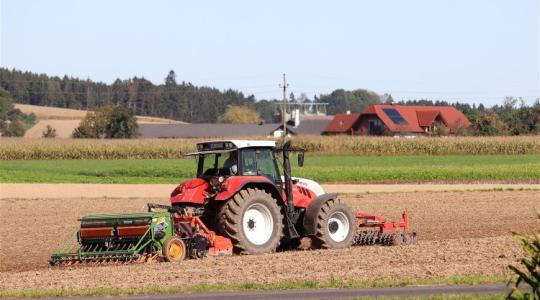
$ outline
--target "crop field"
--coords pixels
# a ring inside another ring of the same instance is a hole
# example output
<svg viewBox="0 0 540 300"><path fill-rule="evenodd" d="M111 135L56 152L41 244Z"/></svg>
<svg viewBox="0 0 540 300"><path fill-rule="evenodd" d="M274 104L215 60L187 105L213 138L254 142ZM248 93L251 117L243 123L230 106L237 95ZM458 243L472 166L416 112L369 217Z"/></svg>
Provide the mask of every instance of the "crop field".
<svg viewBox="0 0 540 300"><path fill-rule="evenodd" d="M354 183L438 182L442 181L451 182L505 181L510 182L540 182L540 155L466 155L432 156L315 156L307 155L304 167L300 168L293 165L293 174L300 177L311 178L322 183ZM187 178L192 178L196 172L196 163L194 159L176 159L142 160L22 160L0 161L0 182L7 183L177 183Z"/></svg>
<svg viewBox="0 0 540 300"><path fill-rule="evenodd" d="M314 287L352 287L405 284L503 282L511 275L507 265L516 263L523 253L511 231L531 233L540 226L535 214L540 208L539 191L514 189L505 191L424 192L372 194L345 194L344 198L353 208L397 219L404 210L410 212L412 228L420 231L421 239L417 245L389 247L368 246L339 250L294 251L252 256L219 257L185 261L181 265L162 263L104 266L50 268L47 263L50 253L72 237L81 216L92 213L144 212L146 202L168 203L167 199L124 198L0 199L1 215L8 223L0 228L0 298L25 295L36 296L113 295L135 293L153 293L253 288ZM535 137L414 139L329 137L295 138L295 144L309 151L303 168L297 167L293 159L293 175L313 179L321 183L480 183L495 182L540 184L540 140ZM0 183L159 183L174 184L194 176L196 167L195 159L186 159L183 154L194 150L196 140L92 140L0 139ZM29 232L39 232L26 239Z"/></svg>
<svg viewBox="0 0 540 300"><path fill-rule="evenodd" d="M84 110L80 110L63 108L40 106L24 104L15 104L15 108L19 109L24 113L28 114L32 113L36 115L39 120L35 125L27 130L24 136L27 138L41 138L43 132L48 124L56 130L57 138L71 138L73 131L79 125L81 121L86 115L88 111ZM137 124L181 124L185 122L168 119L144 116L137 116Z"/></svg>
<svg viewBox="0 0 540 300"><path fill-rule="evenodd" d="M4 295L30 289L44 291L65 291L64 295L87 289L103 289L110 292L115 289L157 291L169 288L174 289L205 285L235 284L249 286L270 286L283 282L310 282L310 286L316 286L320 282L339 282L345 285L364 280L401 280L405 282L417 280L435 280L439 278L484 278L500 281L510 274L507 265L515 263L522 254L519 244L511 234L512 231L532 233L540 224L534 213L540 208L537 191L493 191L489 192L443 192L349 195L344 200L354 208L398 219L403 209L411 213L411 226L422 234L418 244L407 246L367 246L338 250L297 251L261 255L224 257L185 261L181 265L162 263L104 266L48 268L47 261L50 253L69 238L78 225L77 219L87 213L142 212L146 203L155 199L7 199L0 200L1 210L10 212L9 225L0 227L0 289ZM39 233L27 238L29 232Z"/></svg>
<svg viewBox="0 0 540 300"><path fill-rule="evenodd" d="M419 138L415 139L380 137L357 137L339 136L331 137L311 136L293 137L293 144L315 154L334 155L375 156L430 155L507 155L540 154L540 139L536 136L512 137L471 137ZM120 140L34 139L0 138L0 160L36 160L59 159L148 159L183 158L185 153L194 151L196 143L200 141L196 139L172 139L168 140L160 139Z"/></svg>

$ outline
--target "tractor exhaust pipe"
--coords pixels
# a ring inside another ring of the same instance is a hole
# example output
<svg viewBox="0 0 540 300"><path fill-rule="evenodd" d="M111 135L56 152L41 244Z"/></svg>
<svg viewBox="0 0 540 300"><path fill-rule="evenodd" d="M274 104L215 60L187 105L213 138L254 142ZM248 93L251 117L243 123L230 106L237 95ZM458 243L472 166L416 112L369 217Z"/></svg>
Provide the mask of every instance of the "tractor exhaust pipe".
<svg viewBox="0 0 540 300"><path fill-rule="evenodd" d="M286 208L286 216L288 232L288 238L291 239L299 238L300 237L294 225L299 217L298 213L295 211L294 207L292 187L291 168L289 155L292 150L291 143L292 142L288 141L283 145L283 159L284 177L284 181L287 207Z"/></svg>

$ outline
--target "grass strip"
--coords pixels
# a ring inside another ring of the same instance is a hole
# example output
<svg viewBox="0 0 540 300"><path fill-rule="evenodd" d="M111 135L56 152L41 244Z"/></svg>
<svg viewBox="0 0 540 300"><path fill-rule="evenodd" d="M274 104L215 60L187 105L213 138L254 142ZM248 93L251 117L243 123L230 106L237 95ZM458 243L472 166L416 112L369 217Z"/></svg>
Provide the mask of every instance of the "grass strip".
<svg viewBox="0 0 540 300"><path fill-rule="evenodd" d="M203 283L189 286L175 287L151 286L136 288L78 288L44 289L6 290L0 291L0 298L26 298L49 297L70 297L75 296L79 297L92 296L116 296L139 295L195 293L210 292L268 290L311 289L342 288L373 288L398 287L420 285L461 285L465 284L470 285L490 283L504 283L508 281L508 277L500 275L466 275L464 276L454 276L445 278L437 277L396 279L356 280L343 280L333 277L324 281L308 280L283 281L267 284L249 282L225 284L207 284Z"/></svg>
<svg viewBox="0 0 540 300"><path fill-rule="evenodd" d="M408 300L450 300L454 299L467 300L494 300L505 299L506 294L495 294L481 295L477 295L455 294L457 295L449 294L439 295L420 296L398 297L376 297L376 299L381 300L407 299ZM355 299L369 299L374 297L360 297Z"/></svg>
<svg viewBox="0 0 540 300"><path fill-rule="evenodd" d="M293 175L312 179L320 183L389 183L432 182L444 182L511 181L532 182L540 180L540 155L473 155L425 156L416 156L307 156L305 167L301 168L293 166ZM177 183L185 179L194 177L196 172L196 163L194 159L159 159L155 160L38 160L26 161L22 160L0 161L0 182L5 183L170 183Z"/></svg>

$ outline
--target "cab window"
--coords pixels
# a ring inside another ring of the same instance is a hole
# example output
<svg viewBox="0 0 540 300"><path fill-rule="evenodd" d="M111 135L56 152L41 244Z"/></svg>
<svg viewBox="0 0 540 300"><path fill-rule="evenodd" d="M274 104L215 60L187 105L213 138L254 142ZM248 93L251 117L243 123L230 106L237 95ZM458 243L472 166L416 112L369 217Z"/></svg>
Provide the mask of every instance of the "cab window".
<svg viewBox="0 0 540 300"><path fill-rule="evenodd" d="M261 150L255 150L257 161L257 169L259 174L267 177L273 182L277 182L277 174L276 170L272 151L268 149Z"/></svg>
<svg viewBox="0 0 540 300"><path fill-rule="evenodd" d="M262 149L258 150L252 149L247 149L242 152L243 171L241 175L250 176L254 176L258 175L267 177L273 182L278 182L279 178L275 167L273 155L272 151L269 149Z"/></svg>
<svg viewBox="0 0 540 300"><path fill-rule="evenodd" d="M256 159L255 150L244 150L242 153L243 167L243 171L242 175L250 176L254 176L257 175L257 166Z"/></svg>

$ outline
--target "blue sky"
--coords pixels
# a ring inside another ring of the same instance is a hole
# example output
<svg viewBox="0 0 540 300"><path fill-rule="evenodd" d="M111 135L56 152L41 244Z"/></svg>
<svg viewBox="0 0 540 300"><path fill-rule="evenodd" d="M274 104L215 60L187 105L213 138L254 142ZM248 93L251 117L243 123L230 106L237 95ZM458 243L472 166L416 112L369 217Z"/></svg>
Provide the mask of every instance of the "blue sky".
<svg viewBox="0 0 540 300"><path fill-rule="evenodd" d="M365 88L380 93L391 93L395 99L424 98L494 105L501 103L505 96L523 96L530 104L540 94L539 31L539 0L435 0L327 1L147 1L1 0L1 33L0 66L56 75L66 74L111 83L115 78L143 77L160 84L170 69L176 70L178 81L189 81L195 84L237 89L260 98L280 98L281 73L287 73L291 91L298 95L304 91L310 96L342 88L348 89Z"/></svg>

